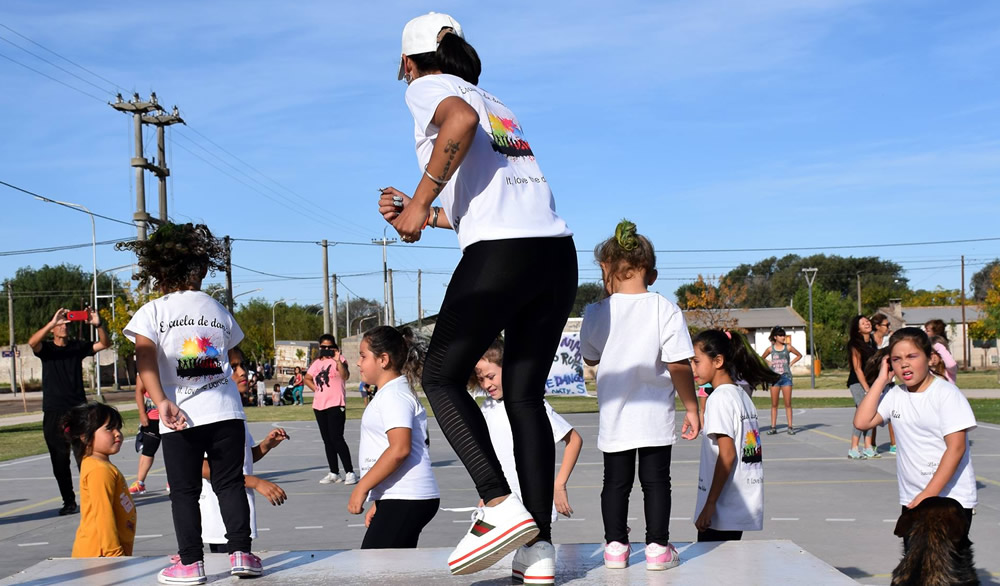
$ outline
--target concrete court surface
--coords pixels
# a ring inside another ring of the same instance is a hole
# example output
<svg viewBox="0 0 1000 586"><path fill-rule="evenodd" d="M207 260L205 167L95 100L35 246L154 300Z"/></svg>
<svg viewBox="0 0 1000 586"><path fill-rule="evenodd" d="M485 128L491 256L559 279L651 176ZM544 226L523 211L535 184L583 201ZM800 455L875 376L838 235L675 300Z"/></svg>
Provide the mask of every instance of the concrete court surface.
<svg viewBox="0 0 1000 586"><path fill-rule="evenodd" d="M744 540L789 540L851 578L867 584L886 584L901 552L900 540L891 534L899 509L894 457L886 453L877 460L851 461L846 459L852 409L796 410L797 436L785 435L783 416L779 416L778 436L762 436L765 458L765 530L746 534ZM290 499L278 508L257 497L259 535L254 550L271 552L357 549L364 534L363 519L345 512L350 486L317 484L326 469L321 440L312 421L282 423L291 437L257 464L256 473L283 486ZM79 516L56 517L60 501L46 455L0 463L0 577L7 577L50 557L69 556ZM1000 583L1000 484L1000 425L983 424L971 435L973 460L979 482L979 504L972 528L977 567L984 583ZM561 518L552 531L557 544L596 544L603 540L599 501L602 472L601 453L596 449L597 413L565 416L584 437L584 448L569 487L570 500L575 512L572 519ZM162 462L158 459L147 482L150 493L137 499L139 517L135 556L168 556L176 551ZM671 539L675 542L692 542L696 535L692 522L698 461L698 442L680 441L673 451ZM470 479L431 418L431 453L442 494L442 508L474 507L477 498ZM469 512L442 510L422 533L421 548L450 548L468 527ZM633 539L641 541L643 530L641 495L637 481L630 508ZM129 439L113 462L130 478L135 474L137 458ZM355 458L360 421L347 421L347 436ZM259 440L271 426L265 423L254 423L250 430ZM886 450L887 434L883 428L878 440ZM440 577L448 576L443 564ZM641 555L633 560L641 567Z"/></svg>

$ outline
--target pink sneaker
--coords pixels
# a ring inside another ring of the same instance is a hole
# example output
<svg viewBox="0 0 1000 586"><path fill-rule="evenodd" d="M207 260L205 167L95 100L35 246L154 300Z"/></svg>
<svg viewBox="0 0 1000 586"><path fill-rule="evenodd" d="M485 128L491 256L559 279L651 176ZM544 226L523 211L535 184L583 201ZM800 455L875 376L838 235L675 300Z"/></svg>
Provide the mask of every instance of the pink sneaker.
<svg viewBox="0 0 1000 586"><path fill-rule="evenodd" d="M263 572L261 559L257 556L251 553L238 551L230 554L229 556L231 564L231 575L242 577L251 577L260 576Z"/></svg>
<svg viewBox="0 0 1000 586"><path fill-rule="evenodd" d="M673 545L669 543L665 546L654 543L646 544L645 550L646 560L646 569L652 571L666 570L677 566L680 562L679 554Z"/></svg>
<svg viewBox="0 0 1000 586"><path fill-rule="evenodd" d="M615 542L606 543L604 551L604 563L606 568L613 569L623 569L628 566L630 551L630 545L621 543Z"/></svg>
<svg viewBox="0 0 1000 586"><path fill-rule="evenodd" d="M180 557L175 555L170 558L172 565L160 571L158 575L158 582L164 584L202 584L206 583L207 579L205 574L203 561L198 561L192 564L185 565L180 561Z"/></svg>

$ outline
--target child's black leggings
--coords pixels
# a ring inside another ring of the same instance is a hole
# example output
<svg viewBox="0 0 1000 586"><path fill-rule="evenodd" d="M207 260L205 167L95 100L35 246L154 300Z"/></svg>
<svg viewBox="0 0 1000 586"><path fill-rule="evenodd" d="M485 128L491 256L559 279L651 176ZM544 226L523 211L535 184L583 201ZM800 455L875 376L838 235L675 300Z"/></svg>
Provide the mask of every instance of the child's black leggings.
<svg viewBox="0 0 1000 586"><path fill-rule="evenodd" d="M182 564L191 564L204 558L199 500L202 488L202 464L206 456L210 467L211 485L218 498L222 517L225 524L228 554L237 551L250 552L251 542L250 515L243 470L245 455L245 424L243 420L232 419L161 434L161 443L170 492L172 517Z"/></svg>
<svg viewBox="0 0 1000 586"><path fill-rule="evenodd" d="M638 475L643 494L643 500L646 532L645 537L646 544L655 543L666 547L669 540L669 520L671 509L670 463L672 445L627 450L620 452L604 453L604 481L601 496L601 504L606 542L629 543L627 520L629 500L635 478L636 458L638 454Z"/></svg>
<svg viewBox="0 0 1000 586"><path fill-rule="evenodd" d="M434 518L441 500L435 499L415 500L383 499L375 502L376 511L364 537L361 549L385 549L416 548L421 531Z"/></svg>
<svg viewBox="0 0 1000 586"><path fill-rule="evenodd" d="M511 493L492 445L484 416L466 388L475 365L501 331L505 337L503 378L504 400L512 428L514 454L523 500L540 529L540 539L550 540L555 458L551 427L543 403L547 376L574 300L578 278L576 254L572 237L482 241L468 246L449 283L425 360L422 385L442 431L472 477L481 498L486 502Z"/></svg>

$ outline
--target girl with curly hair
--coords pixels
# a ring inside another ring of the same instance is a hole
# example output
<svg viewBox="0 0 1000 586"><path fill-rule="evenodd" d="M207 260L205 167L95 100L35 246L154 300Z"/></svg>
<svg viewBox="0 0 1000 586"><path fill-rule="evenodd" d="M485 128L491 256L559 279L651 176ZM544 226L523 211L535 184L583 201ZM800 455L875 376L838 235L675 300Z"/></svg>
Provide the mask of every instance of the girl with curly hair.
<svg viewBox="0 0 1000 586"><path fill-rule="evenodd" d="M635 224L625 219L616 226L615 235L596 247L595 255L602 271L607 298L586 308L580 334L582 357L588 365L602 364L597 373L599 417L598 447L604 457L604 481L601 504L606 541L604 559L606 568L624 569L631 559L627 522L628 506L638 458L638 475L643 492L646 527L645 563L648 570L666 570L679 564L678 552L669 541L669 522L671 505L670 465L672 444L676 443L674 394L679 395L686 409L682 438L695 440L701 427L690 359L695 353L681 308L648 288L657 278L655 252L649 239L637 233Z"/></svg>
<svg viewBox="0 0 1000 586"><path fill-rule="evenodd" d="M231 377L230 353L245 336L233 316L209 295L199 289L207 272L224 269L227 252L205 225L163 224L148 240L118 244L118 248L136 252L140 269L137 277L143 285L155 284L162 295L139 308L123 332L135 345L137 368L149 395L158 408L162 424L161 434L179 560L159 573L158 580L166 584L199 584L205 582L200 504L202 462L206 455L211 471L211 485L218 498L226 530L232 575L253 577L262 573L261 560L250 552L251 540L250 513L245 491L243 465L245 447L244 414L238 387Z"/></svg>

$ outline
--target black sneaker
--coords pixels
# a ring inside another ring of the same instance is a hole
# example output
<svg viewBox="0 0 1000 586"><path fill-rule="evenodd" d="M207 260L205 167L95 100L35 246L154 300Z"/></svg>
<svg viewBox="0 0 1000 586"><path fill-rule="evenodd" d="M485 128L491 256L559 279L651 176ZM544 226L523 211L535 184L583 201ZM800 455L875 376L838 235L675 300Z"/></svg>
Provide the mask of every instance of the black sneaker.
<svg viewBox="0 0 1000 586"><path fill-rule="evenodd" d="M773 435L777 434L777 432L776 428L772 427L766 433L766 435Z"/></svg>
<svg viewBox="0 0 1000 586"><path fill-rule="evenodd" d="M78 513L79 509L78 505L75 502L66 504L58 511L58 516L64 516Z"/></svg>

